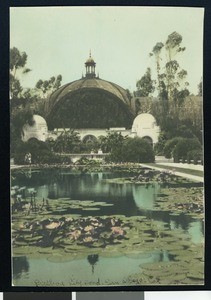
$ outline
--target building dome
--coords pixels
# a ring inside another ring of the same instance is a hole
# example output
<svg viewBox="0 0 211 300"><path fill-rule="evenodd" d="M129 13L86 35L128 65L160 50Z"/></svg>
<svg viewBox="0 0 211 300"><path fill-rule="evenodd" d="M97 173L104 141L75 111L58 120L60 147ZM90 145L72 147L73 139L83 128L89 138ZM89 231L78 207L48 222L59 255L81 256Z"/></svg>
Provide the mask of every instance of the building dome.
<svg viewBox="0 0 211 300"><path fill-rule="evenodd" d="M101 79L95 75L95 63L90 54L89 61L93 60L93 64L85 63L86 67L86 76L78 80L69 83L61 87L56 91L46 100L45 107L46 120L50 129L59 128L73 128L77 129L84 128L99 128L122 127L131 128L132 125L133 115L130 109L130 102L127 96L126 90L114 83Z"/></svg>
<svg viewBox="0 0 211 300"><path fill-rule="evenodd" d="M152 115L148 113L143 113L141 114L140 114L135 118L133 122L133 126L131 126L135 129L138 129L139 127L148 128L154 128L152 127L156 126L156 121L153 115Z"/></svg>
<svg viewBox="0 0 211 300"><path fill-rule="evenodd" d="M48 129L47 124L44 118L39 115L33 115L32 121L29 123L31 124L27 123L23 126L23 129L22 140L25 142L32 138L35 138L42 141L46 141L46 140L48 136Z"/></svg>
<svg viewBox="0 0 211 300"><path fill-rule="evenodd" d="M139 137L144 138L150 142L150 143L154 144L158 142L158 139L160 131L160 127L158 126L157 125L155 118L154 119L153 115L146 113L142 113L144 114L140 114L134 119L132 127L132 133L138 136Z"/></svg>
<svg viewBox="0 0 211 300"><path fill-rule="evenodd" d="M33 115L33 120L35 123L37 127L42 126L47 126L46 120L41 116L39 115Z"/></svg>

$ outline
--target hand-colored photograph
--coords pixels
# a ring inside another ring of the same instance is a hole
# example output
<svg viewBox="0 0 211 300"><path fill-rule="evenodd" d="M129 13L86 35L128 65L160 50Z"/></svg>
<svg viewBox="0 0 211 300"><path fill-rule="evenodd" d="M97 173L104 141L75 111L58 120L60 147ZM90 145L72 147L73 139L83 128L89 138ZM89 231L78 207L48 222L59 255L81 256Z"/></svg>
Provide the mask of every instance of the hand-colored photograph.
<svg viewBox="0 0 211 300"><path fill-rule="evenodd" d="M16 287L123 287L204 285L204 178L203 155L203 31L204 9L187 7L104 6L10 7L10 135L12 270L11 284Z"/></svg>

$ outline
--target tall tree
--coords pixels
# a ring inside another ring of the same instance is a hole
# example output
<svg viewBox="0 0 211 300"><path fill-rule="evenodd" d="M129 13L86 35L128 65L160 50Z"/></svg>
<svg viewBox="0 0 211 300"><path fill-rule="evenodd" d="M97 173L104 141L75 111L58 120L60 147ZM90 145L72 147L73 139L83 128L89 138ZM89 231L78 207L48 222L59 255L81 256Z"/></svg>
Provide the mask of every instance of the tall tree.
<svg viewBox="0 0 211 300"><path fill-rule="evenodd" d="M21 96L21 92L23 91L23 87L21 85L20 81L17 77L17 71L19 70L23 73L21 74L26 74L32 70L28 68L26 68L27 59L27 55L25 52L21 52L15 47L14 47L10 49L10 98L17 98Z"/></svg>
<svg viewBox="0 0 211 300"><path fill-rule="evenodd" d="M188 72L180 68L179 63L174 59L176 55L180 52L181 52L185 51L186 47L181 47L182 40L182 36L178 33L176 32L172 32L168 37L165 44L166 53L168 58L165 66L166 68L166 83L168 95L168 98L171 103L174 102L174 104L180 104L180 102L184 100L187 95L189 95L189 91L186 87L188 84L185 80Z"/></svg>
<svg viewBox="0 0 211 300"><path fill-rule="evenodd" d="M158 42L153 48L152 53L150 53L150 56L153 56L154 54L155 59L157 75L158 85L158 89L160 95L162 92L161 88L162 88L160 75L161 63L161 51L164 46L165 45L161 42Z"/></svg>
<svg viewBox="0 0 211 300"><path fill-rule="evenodd" d="M198 85L198 96L202 96L203 91L202 78L200 82Z"/></svg>
<svg viewBox="0 0 211 300"><path fill-rule="evenodd" d="M154 82L151 77L151 69L149 68L147 68L146 72L139 81L138 80L136 84L137 90L136 95L140 97L146 97L153 93L155 89L154 84Z"/></svg>
<svg viewBox="0 0 211 300"><path fill-rule="evenodd" d="M157 75L158 89L158 95L165 105L165 114L170 109L174 110L182 104L184 100L189 94L188 86L189 84L186 80L187 75L187 71L182 69L176 59L177 54L183 52L186 48L181 46L182 42L182 36L176 32L172 32L167 38L165 44L160 42L155 45L152 51L151 56L155 56L156 62ZM162 62L162 68L161 65L161 60Z"/></svg>

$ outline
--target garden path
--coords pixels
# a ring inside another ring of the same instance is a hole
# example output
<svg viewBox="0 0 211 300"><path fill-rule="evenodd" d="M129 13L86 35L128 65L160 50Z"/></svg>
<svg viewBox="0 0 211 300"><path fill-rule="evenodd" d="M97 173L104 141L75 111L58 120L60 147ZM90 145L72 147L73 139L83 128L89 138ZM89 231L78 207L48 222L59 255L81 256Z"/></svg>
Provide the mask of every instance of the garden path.
<svg viewBox="0 0 211 300"><path fill-rule="evenodd" d="M171 171L177 176L183 177L194 181L200 182L204 182L204 177L193 175L178 171L174 170L174 167L179 167L181 168L192 169L188 167L191 166L191 165L179 163L180 164L175 163L160 163L163 166L165 164L167 166L172 166L172 170L166 169L163 167L159 167L159 163L158 163L155 164L158 166L151 166L147 164L142 164L141 162L140 166L149 168L161 171ZM202 167L201 165L202 169L198 169L200 170L203 170L203 165ZM195 165L196 167L199 165Z"/></svg>

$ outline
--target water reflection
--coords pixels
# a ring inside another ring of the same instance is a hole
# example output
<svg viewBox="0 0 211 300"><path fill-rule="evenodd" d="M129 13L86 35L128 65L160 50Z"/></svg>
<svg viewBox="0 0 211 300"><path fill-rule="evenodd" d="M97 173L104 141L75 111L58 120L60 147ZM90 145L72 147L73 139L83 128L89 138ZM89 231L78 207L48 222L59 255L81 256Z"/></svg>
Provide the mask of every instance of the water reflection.
<svg viewBox="0 0 211 300"><path fill-rule="evenodd" d="M94 267L98 261L99 259L99 255L97 254L91 254L87 256L87 259L89 263L92 267L92 274L94 274Z"/></svg>
<svg viewBox="0 0 211 300"><path fill-rule="evenodd" d="M13 257L13 275L14 279L17 279L21 277L25 274L29 272L29 263L27 258L25 257L27 256L23 256L19 257Z"/></svg>
<svg viewBox="0 0 211 300"><path fill-rule="evenodd" d="M125 177L130 176L130 174L102 172L95 172L83 174L79 172L63 169L49 169L42 170L30 170L31 179L27 171L21 171L14 173L12 185L26 186L26 190L29 188L35 188L37 192L36 196L39 199L47 198L51 201L61 198L66 198L72 200L90 200L98 202L106 202L112 206L100 206L98 211L92 211L92 216L101 215L111 215L113 214L129 216L145 215L150 219L152 219L164 222L168 228L172 230L177 229L188 231L194 241L199 242L203 237L203 230L201 221L196 222L189 216L185 214L173 215L166 211L155 211L157 196L159 192L160 188L159 184L153 184L149 183L145 185L133 184L124 184L115 182L109 183L105 180L121 177ZM90 211L84 211L70 208L66 213L71 213L80 214L84 216L90 215Z"/></svg>
<svg viewBox="0 0 211 300"><path fill-rule="evenodd" d="M90 281L94 284L106 284L114 282L123 282L124 279L131 274L139 272L142 265L150 263L173 261L173 256L168 254L168 252L164 250L155 250L150 252L140 253L137 252L125 255L119 252L119 256L115 254L114 256L106 257L96 254L91 254L81 259L72 260L64 263L52 262L45 258L38 259L17 257L17 261L14 265L14 284L18 286L24 286L22 285L30 286L38 281L46 283L46 277L48 282L53 282L57 283L60 282L61 278L64 285L68 286L72 283L86 284ZM90 277L90 265L92 273ZM30 264L30 271L29 268L29 262Z"/></svg>
<svg viewBox="0 0 211 300"><path fill-rule="evenodd" d="M194 243L199 243L203 242L203 238L202 234L203 230L202 226L202 222L198 221L194 221L196 222L192 222L189 224L189 228L188 231L190 235L193 242Z"/></svg>
<svg viewBox="0 0 211 300"><path fill-rule="evenodd" d="M133 198L138 208L143 209L153 209L153 208L155 204L157 193L159 189L159 185L155 184L147 184L146 186L134 185L132 186L132 190Z"/></svg>

